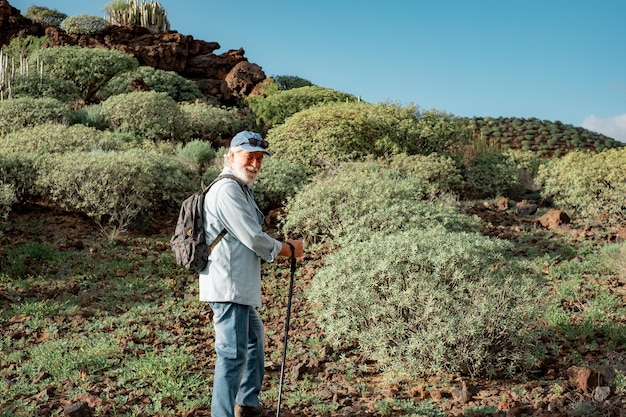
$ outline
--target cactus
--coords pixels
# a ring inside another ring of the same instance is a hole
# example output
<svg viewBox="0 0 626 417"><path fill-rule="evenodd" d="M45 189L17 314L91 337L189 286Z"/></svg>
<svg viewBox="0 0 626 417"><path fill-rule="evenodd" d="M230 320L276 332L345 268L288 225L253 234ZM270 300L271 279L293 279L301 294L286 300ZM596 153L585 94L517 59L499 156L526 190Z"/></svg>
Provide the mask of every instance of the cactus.
<svg viewBox="0 0 626 417"><path fill-rule="evenodd" d="M149 3L144 0L128 0L124 2L117 1L110 4L105 9L108 14L108 22L116 25L129 24L148 28L152 32L166 31L170 30L170 25L167 17L167 13L161 4L152 0Z"/></svg>

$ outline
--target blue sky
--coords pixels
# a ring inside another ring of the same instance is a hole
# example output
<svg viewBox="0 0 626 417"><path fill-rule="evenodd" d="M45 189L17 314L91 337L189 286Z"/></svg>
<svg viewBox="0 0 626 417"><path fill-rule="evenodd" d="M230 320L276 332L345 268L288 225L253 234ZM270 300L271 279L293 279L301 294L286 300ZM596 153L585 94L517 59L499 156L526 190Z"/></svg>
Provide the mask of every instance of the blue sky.
<svg viewBox="0 0 626 417"><path fill-rule="evenodd" d="M243 0L161 0L173 30L202 40L219 43L221 47L216 54L243 47L247 59L263 68L266 75L292 75L302 77L317 85L356 95L369 102L389 101L404 105L415 104L424 109L438 109L460 116L520 117L562 122L586 128L626 142L626 0L530 0L514 2L498 0L451 0L447 1L405 0L372 1L338 0L297 1L277 0L270 2ZM24 12L32 5L48 7L70 15L85 14L104 16L103 7L109 1L79 0L9 0L10 4Z"/></svg>

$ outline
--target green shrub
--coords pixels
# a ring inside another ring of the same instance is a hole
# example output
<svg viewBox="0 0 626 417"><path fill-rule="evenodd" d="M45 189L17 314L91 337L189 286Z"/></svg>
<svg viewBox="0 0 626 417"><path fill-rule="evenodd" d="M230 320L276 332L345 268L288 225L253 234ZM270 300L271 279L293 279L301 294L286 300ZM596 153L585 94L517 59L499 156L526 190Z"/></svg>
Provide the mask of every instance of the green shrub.
<svg viewBox="0 0 626 417"><path fill-rule="evenodd" d="M152 206L149 213L158 213L174 220L179 212L182 201L195 191L201 189L201 184L197 175L196 175L174 155L165 155L161 152L149 151L143 151L144 157L151 165L151 169L150 173L153 177L156 189L152 198ZM152 216L145 216L144 222Z"/></svg>
<svg viewBox="0 0 626 417"><path fill-rule="evenodd" d="M109 128L107 121L102 112L102 104L92 104L90 105L84 106L79 109L75 112L74 118L74 122L90 127L100 130L105 130Z"/></svg>
<svg viewBox="0 0 626 417"><path fill-rule="evenodd" d="M69 124L71 119L72 111L66 104L52 98L38 98L25 97L21 98L0 100L0 137L12 132L27 127L35 126L46 122Z"/></svg>
<svg viewBox="0 0 626 417"><path fill-rule="evenodd" d="M492 376L510 375L534 366L538 357L539 335L536 330L541 316L541 286L535 273L523 264L506 256L511 244L472 233L449 232L441 228L410 228L397 234L379 233L369 240L344 246L336 253L328 255L312 281L308 297L327 340L335 347L358 346L367 358L376 361L385 372L397 378L448 372Z"/></svg>
<svg viewBox="0 0 626 417"><path fill-rule="evenodd" d="M536 152L520 150L505 150L502 154L508 163L516 167L519 179L527 191L537 192L540 189L535 180L541 165L548 161L544 158L543 158Z"/></svg>
<svg viewBox="0 0 626 417"><path fill-rule="evenodd" d="M447 153L463 138L467 130L467 123L460 123L455 119L447 120L431 112L420 114L414 106L404 107L392 104L384 103L374 105L362 102L354 103L328 103L300 111L269 131L267 136L273 150L283 158L300 163L311 168L324 168L336 166L340 162L363 160L369 157L387 156L400 153L414 154Z"/></svg>
<svg viewBox="0 0 626 417"><path fill-rule="evenodd" d="M200 178L200 186L202 189L207 186L215 179L220 175L223 169L223 166L216 163L217 164L210 165ZM219 156L216 160L219 160Z"/></svg>
<svg viewBox="0 0 626 417"><path fill-rule="evenodd" d="M493 151L484 153L469 161L465 174L466 186L470 195L481 198L502 196L507 194L522 187L517 167L512 163L500 152Z"/></svg>
<svg viewBox="0 0 626 417"><path fill-rule="evenodd" d="M216 154L216 152L209 142L194 140L184 145L180 144L177 147L177 158L187 165L191 170L196 172L200 175L209 168L209 166L213 164Z"/></svg>
<svg viewBox="0 0 626 417"><path fill-rule="evenodd" d="M189 132L186 119L179 105L165 93L151 92L134 92L113 96L102 102L102 112L109 126L120 131L132 133L139 138L154 141L186 142Z"/></svg>
<svg viewBox="0 0 626 417"><path fill-rule="evenodd" d="M45 75L33 74L17 76L11 85L11 92L12 98L26 97L39 98L53 98L65 103L81 98L81 93L78 87L72 82L56 78L51 78Z"/></svg>
<svg viewBox="0 0 626 417"><path fill-rule="evenodd" d="M201 102L196 102L192 103L183 103L179 106L187 119L191 138L211 141L215 144L219 139L233 136L237 133L245 129L245 124L242 117L238 112L236 108L227 108L214 106Z"/></svg>
<svg viewBox="0 0 626 417"><path fill-rule="evenodd" d="M472 137L472 133L467 124L466 120L455 116L447 112L434 109L422 111L411 106L406 109L412 109L417 119L417 127L412 126L407 130L403 152L410 154L415 154L428 155L432 153L436 153L449 155L458 153L459 149L464 145L469 144Z"/></svg>
<svg viewBox="0 0 626 417"><path fill-rule="evenodd" d="M12 185L4 183L0 181L0 220L6 220L11 210L13 205L18 201L15 191ZM2 231L0 229L0 236L2 235Z"/></svg>
<svg viewBox="0 0 626 417"><path fill-rule="evenodd" d="M323 103L356 101L356 97L352 95L327 88L315 86L306 86L277 92L266 97L259 95L250 97L248 101L249 106L257 117L257 122L263 124L267 127L271 127L282 123L290 116L300 111Z"/></svg>
<svg viewBox="0 0 626 417"><path fill-rule="evenodd" d="M100 17L83 14L68 17L61 22L60 28L69 33L76 34L94 34L102 32L108 25L107 21Z"/></svg>
<svg viewBox="0 0 626 417"><path fill-rule="evenodd" d="M314 86L314 84L308 80L302 78L297 76L279 75L272 76L275 83L279 86L280 90L289 90L297 88Z"/></svg>
<svg viewBox="0 0 626 417"><path fill-rule="evenodd" d="M73 151L103 151L127 149L139 145L128 141L128 137L116 133L101 131L79 124L70 126L50 123L46 123L39 125L19 130L6 136L0 143L0 150L14 152L24 151L34 154L45 155L51 153L61 153Z"/></svg>
<svg viewBox="0 0 626 417"><path fill-rule="evenodd" d="M555 158L540 167L537 180L543 187L541 193L546 198L552 199L557 206L574 211L581 220L594 221L602 218L613 224L622 224L626 219L626 165L626 148L606 150L602 152L594 154L581 151L573 151L561 158Z"/></svg>
<svg viewBox="0 0 626 417"><path fill-rule="evenodd" d="M175 158L136 149L122 152L75 152L53 155L45 163L38 181L38 185L50 199L66 209L81 213L91 218L102 227L110 227L117 231L125 231L133 221L150 219L152 211L158 208L160 214L179 208L180 201L194 190L188 170Z"/></svg>
<svg viewBox="0 0 626 417"><path fill-rule="evenodd" d="M267 213L271 210L282 207L288 197L293 197L296 193L308 180L308 178L305 167L298 164L281 159L277 157L264 158L262 169L257 180L254 185L255 200L263 212Z"/></svg>
<svg viewBox="0 0 626 417"><path fill-rule="evenodd" d="M132 70L138 66L138 62L134 57L115 50L100 48L88 48L77 46L56 46L58 47L45 48L34 51L29 57L31 64L42 63L45 69L45 74L50 77L63 79L75 83L79 88L86 101L91 102L98 91L116 75L122 72Z"/></svg>
<svg viewBox="0 0 626 417"><path fill-rule="evenodd" d="M212 164L210 164L203 174L200 179L200 183L202 188L210 184L213 180L219 176L223 169L224 156L229 149L225 147L221 147L216 150L216 155Z"/></svg>
<svg viewBox="0 0 626 417"><path fill-rule="evenodd" d="M28 8L23 16L37 23L44 25L50 26L59 27L61 23L67 16L67 15L55 9L50 9L46 7L38 6L33 5Z"/></svg>
<svg viewBox="0 0 626 417"><path fill-rule="evenodd" d="M480 224L478 219L459 213L456 208L445 204L423 201L426 196L424 186L418 181L410 177L402 178L397 171L381 168L375 163L347 163L331 174L315 176L311 183L306 185L292 198L288 199L286 207L287 215L282 225L287 235L299 235L309 242L316 243L327 242L337 245L339 241L355 239L366 240L376 232L391 233L403 230L429 228L438 224L449 230L458 231L477 231Z"/></svg>
<svg viewBox="0 0 626 417"><path fill-rule="evenodd" d="M268 132L267 139L272 145L272 150L282 158L302 164L310 169L332 167L344 161L362 160L373 155L380 156L393 153L398 148L387 142L392 142L395 135L391 120L387 120L382 107L360 102L358 103L332 103L314 107L299 112L288 118L285 123L275 127Z"/></svg>
<svg viewBox="0 0 626 417"><path fill-rule="evenodd" d="M430 198L443 194L458 194L462 188L462 177L460 169L452 158L447 156L434 153L429 155L413 155L399 154L387 159L382 159L380 162L399 172L401 176L414 178L424 187L424 191Z"/></svg>
<svg viewBox="0 0 626 417"><path fill-rule="evenodd" d="M26 150L13 152L5 152L0 149L0 183L11 186L11 192L15 198L15 202L21 203L26 201L37 194L35 190L35 185L39 169L37 158ZM4 141L0 139L0 144Z"/></svg>
<svg viewBox="0 0 626 417"><path fill-rule="evenodd" d="M173 71L168 71L146 66L141 66L134 70L121 73L112 78L97 94L102 99L106 99L114 95L122 94L131 92L131 84L134 79L142 79L152 91L167 93L175 102L183 102L187 101L192 102L198 99L202 99L204 96L194 81L185 78Z"/></svg>

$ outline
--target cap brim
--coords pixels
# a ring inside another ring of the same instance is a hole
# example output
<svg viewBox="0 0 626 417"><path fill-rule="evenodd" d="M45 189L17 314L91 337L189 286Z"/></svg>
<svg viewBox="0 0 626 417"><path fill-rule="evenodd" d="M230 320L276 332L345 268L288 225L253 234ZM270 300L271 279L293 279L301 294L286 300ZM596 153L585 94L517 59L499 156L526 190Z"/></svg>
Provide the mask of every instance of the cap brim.
<svg viewBox="0 0 626 417"><path fill-rule="evenodd" d="M246 143L239 145L241 148L248 152L262 152L269 156L272 156L271 152L268 151L268 150L261 147L256 147Z"/></svg>

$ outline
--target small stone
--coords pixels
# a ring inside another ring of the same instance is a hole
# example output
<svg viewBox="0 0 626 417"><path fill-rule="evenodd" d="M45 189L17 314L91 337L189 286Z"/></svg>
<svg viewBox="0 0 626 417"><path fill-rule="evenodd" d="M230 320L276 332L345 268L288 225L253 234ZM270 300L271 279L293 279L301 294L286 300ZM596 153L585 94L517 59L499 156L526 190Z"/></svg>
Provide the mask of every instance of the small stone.
<svg viewBox="0 0 626 417"><path fill-rule="evenodd" d="M454 400L463 404L466 404L469 400L471 396L469 392L465 390L458 388L452 388L450 392Z"/></svg>
<svg viewBox="0 0 626 417"><path fill-rule="evenodd" d="M611 390L610 387L606 386L599 386L594 389L593 396L594 394L594 400L597 402L602 402L608 398L610 394Z"/></svg>

